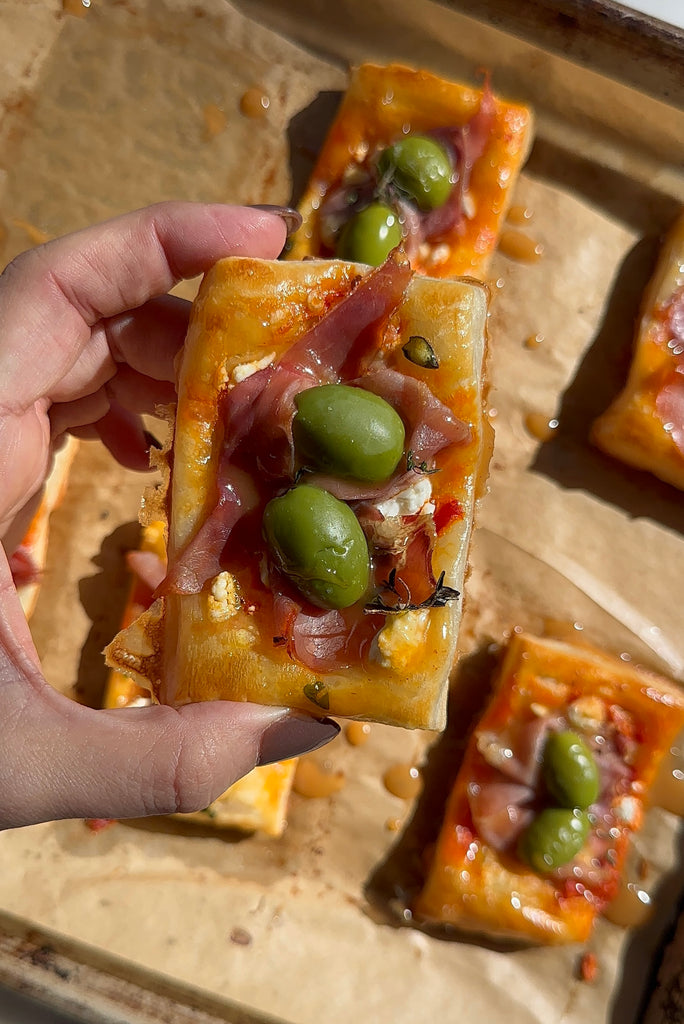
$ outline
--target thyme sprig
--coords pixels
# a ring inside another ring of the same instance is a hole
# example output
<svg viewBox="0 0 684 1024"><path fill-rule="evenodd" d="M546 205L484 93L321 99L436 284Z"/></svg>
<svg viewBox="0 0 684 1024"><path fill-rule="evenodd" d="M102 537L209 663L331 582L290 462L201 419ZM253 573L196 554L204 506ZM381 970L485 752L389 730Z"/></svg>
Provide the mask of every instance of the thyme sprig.
<svg viewBox="0 0 684 1024"><path fill-rule="evenodd" d="M387 579L382 582L383 588L397 599L392 603L388 603L380 592L371 602L364 606L364 613L379 612L385 614L394 614L410 610L444 607L451 601L458 599L460 595L459 591L444 584L444 571L440 574L433 591L426 599L419 603L412 602L409 586L400 578L397 579L396 569L392 569ZM401 584L403 594L398 590Z"/></svg>
<svg viewBox="0 0 684 1024"><path fill-rule="evenodd" d="M439 467L429 467L426 461L417 462L415 452L411 449L409 449L406 458L406 468L407 472L413 471L418 474L432 475L433 474L439 472Z"/></svg>

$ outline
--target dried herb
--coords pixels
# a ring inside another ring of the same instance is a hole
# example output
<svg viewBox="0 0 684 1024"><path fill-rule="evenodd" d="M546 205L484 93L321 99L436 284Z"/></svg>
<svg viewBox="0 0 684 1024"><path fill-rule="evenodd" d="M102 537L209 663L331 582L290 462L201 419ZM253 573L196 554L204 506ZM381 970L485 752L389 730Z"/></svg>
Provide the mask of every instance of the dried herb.
<svg viewBox="0 0 684 1024"><path fill-rule="evenodd" d="M413 335L402 348L402 352L408 360L422 368L429 369L435 369L439 368L439 362L431 345L424 336Z"/></svg>
<svg viewBox="0 0 684 1024"><path fill-rule="evenodd" d="M441 573L433 591L425 600L419 603L412 603L409 588L401 578L397 579L396 569L393 569L382 585L396 600L389 604L381 594L364 607L364 612L370 613L375 612L386 614L392 614L410 610L443 607L448 603L460 597L460 592L455 589L444 584L445 572ZM400 593L398 587L401 583L404 593Z"/></svg>
<svg viewBox="0 0 684 1024"><path fill-rule="evenodd" d="M329 693L324 683L317 679L315 682L306 684L303 689L304 696L317 706L325 710L329 710Z"/></svg>
<svg viewBox="0 0 684 1024"><path fill-rule="evenodd" d="M439 471L438 467L430 468L425 460L417 464L415 454L413 450L409 448L406 458L406 464L407 472L413 471L419 474L431 475Z"/></svg>
<svg viewBox="0 0 684 1024"><path fill-rule="evenodd" d="M275 636L272 639L274 646L283 646L287 644L288 640L287 636L281 635Z"/></svg>

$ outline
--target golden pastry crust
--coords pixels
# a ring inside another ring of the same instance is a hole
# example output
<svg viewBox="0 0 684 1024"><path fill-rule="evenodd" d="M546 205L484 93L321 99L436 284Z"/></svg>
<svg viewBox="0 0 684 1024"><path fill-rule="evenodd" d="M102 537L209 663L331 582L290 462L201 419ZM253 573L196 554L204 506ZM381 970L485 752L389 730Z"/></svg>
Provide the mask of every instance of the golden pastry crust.
<svg viewBox="0 0 684 1024"><path fill-rule="evenodd" d="M592 425L591 440L602 450L628 464L647 471L680 489L684 489L684 420L668 419L668 403L662 401L668 390L675 389L680 396L684 395L684 256L684 213L673 226L662 249L655 272L644 295L636 334L632 364L625 387L613 403ZM684 399L679 398L679 411L684 412ZM679 325L673 329L673 314Z"/></svg>
<svg viewBox="0 0 684 1024"><path fill-rule="evenodd" d="M401 651L395 659L370 659L321 672L308 668L274 641L273 618L269 609L270 594L263 590L253 599L248 591L223 617L212 614L210 589L199 593L169 593L159 598L145 615L114 640L106 651L108 662L153 691L161 702L177 704L220 698L299 708L312 713L384 721L409 727L438 728L443 725L448 676L456 652L461 601L421 611L413 623L412 635L396 642ZM195 305L180 376L171 483L170 562L181 552L205 522L215 497L221 442L218 407L220 394L239 368L279 359L301 335L369 273L368 269L336 261L271 262L232 257L217 264L207 275ZM484 416L482 366L484 357L487 298L485 288L472 282L446 282L413 277L377 358L409 379L426 381L434 395L470 427L468 442L448 449L439 472L432 477L434 501L454 506L438 536L433 554L434 575L445 572L447 585L462 589L475 503L488 458L490 435ZM412 335L428 336L439 359L439 370L424 370L401 355L402 344ZM251 569L258 590L259 565ZM226 569L232 569L229 540Z"/></svg>
<svg viewBox="0 0 684 1024"><path fill-rule="evenodd" d="M555 640L520 634L512 637L499 670L492 699L470 739L450 797L428 877L413 909L418 920L448 923L463 929L550 944L585 941L604 906L615 896L631 833L638 829L659 764L684 724L684 691L670 680L636 669L616 658ZM593 731L604 736L603 747L615 744L610 771L614 771L618 756L625 765L615 785L604 777L598 802L590 808L593 822L589 841L566 869L543 875L534 872L518 856L515 844L498 849L483 839L474 821L473 796L485 781L501 781L492 768L492 737L506 736L508 754L515 753L515 734L510 723L526 728L547 713L552 721L558 716L589 739ZM594 836L604 836L603 845L591 846Z"/></svg>
<svg viewBox="0 0 684 1024"><path fill-rule="evenodd" d="M290 253L291 259L332 255L322 242L319 215L322 202L370 155L409 133L465 127L479 111L484 92L462 84L449 82L431 73L395 64L384 66L364 64L352 71L350 84L319 155L299 207L304 225L294 236ZM483 150L474 163L468 187L467 212L462 224L432 242L426 242L411 260L415 270L433 277L471 276L484 281L510 203L517 178L531 147L533 135L533 116L529 108L491 96L492 113Z"/></svg>

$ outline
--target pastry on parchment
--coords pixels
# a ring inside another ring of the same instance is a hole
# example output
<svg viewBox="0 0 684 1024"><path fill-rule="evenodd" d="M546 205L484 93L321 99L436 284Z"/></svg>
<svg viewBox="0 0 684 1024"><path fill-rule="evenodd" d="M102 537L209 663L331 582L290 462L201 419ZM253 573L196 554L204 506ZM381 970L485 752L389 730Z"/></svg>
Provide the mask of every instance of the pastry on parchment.
<svg viewBox="0 0 684 1024"><path fill-rule="evenodd" d="M647 471L680 489L684 489L684 212L672 227L663 247L653 276L643 297L630 371L623 391L592 426L591 439L602 450L628 464Z"/></svg>
<svg viewBox="0 0 684 1024"><path fill-rule="evenodd" d="M482 89L446 80L430 72L393 64L384 66L365 63L352 71L350 83L326 138L299 205L304 223L291 242L290 257L333 256L376 265L401 240L415 270L433 277L470 276L484 280L509 207L517 178L532 145L534 116L528 107L501 99L492 92L487 78Z"/></svg>
<svg viewBox="0 0 684 1024"><path fill-rule="evenodd" d="M658 767L684 725L684 691L672 681L634 667L615 657L560 641L514 633L498 670L490 703L472 733L445 810L444 819L427 877L413 909L417 920L453 925L467 930L549 944L586 941L597 916L616 895L631 835L639 829Z"/></svg>

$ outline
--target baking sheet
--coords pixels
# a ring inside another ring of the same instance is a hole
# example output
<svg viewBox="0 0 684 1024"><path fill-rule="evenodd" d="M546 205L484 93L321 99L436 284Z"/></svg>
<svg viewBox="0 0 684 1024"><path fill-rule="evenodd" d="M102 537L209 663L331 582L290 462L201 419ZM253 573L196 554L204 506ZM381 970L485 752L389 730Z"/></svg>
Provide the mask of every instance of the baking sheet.
<svg viewBox="0 0 684 1024"><path fill-rule="evenodd" d="M463 630L464 673L479 673L489 645L515 626L540 630L548 619L582 626L584 636L683 680L684 638L675 595L681 594L682 494L593 453L586 441L588 425L623 382L639 295L652 266L657 238L684 202L683 111L571 64L438 4L340 2L323 14L319 5L218 2L98 2L74 16L55 3L13 6L0 35L0 49L9 55L0 91L7 112L0 126L4 169L0 184L5 260L32 242L145 203L170 198L283 203L302 186L345 79L346 60L395 57L474 80L485 54L496 89L535 102L540 134L514 200L534 211L528 231L545 249L538 264L515 263L498 253L492 269L491 376L496 443L489 488L475 538ZM390 916L416 878L421 844L427 842L445 785L444 763L454 763L468 715L457 690L446 739L374 726L367 745L354 749L342 736L318 756L324 767L345 772L345 787L329 800L292 799L289 829L281 841L217 835L161 821L121 823L94 834L79 820L41 825L1 834L0 912L66 943L76 959L104 958L115 974L142 972L154 988L181 986L210 998L217 1013L239 1003L249 1018L267 1014L295 1024L365 1019L541 1022L635 1021L662 918L632 935L602 921L591 942L601 967L594 985L576 980L581 948L504 950L428 934ZM48 677L55 687L97 705L105 679L100 651L117 629L127 585L122 553L134 543L142 477L118 469L98 446L82 444L67 500L54 516L50 560L32 630ZM674 867L680 845L674 817L653 811L642 844L654 872ZM426 790L415 806L389 794L381 782L387 766L424 761ZM256 86L270 99L266 116L254 120L239 112L243 94ZM524 426L529 412L560 420L552 441L541 443ZM661 906L670 908L682 874L670 869ZM226 130L217 130L210 107L224 112ZM526 340L537 333L545 339L531 349Z"/></svg>

